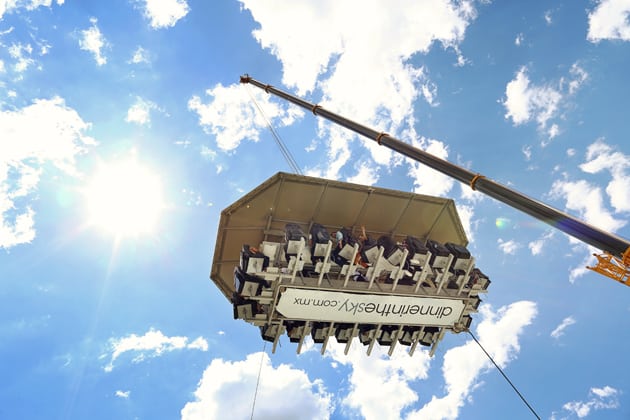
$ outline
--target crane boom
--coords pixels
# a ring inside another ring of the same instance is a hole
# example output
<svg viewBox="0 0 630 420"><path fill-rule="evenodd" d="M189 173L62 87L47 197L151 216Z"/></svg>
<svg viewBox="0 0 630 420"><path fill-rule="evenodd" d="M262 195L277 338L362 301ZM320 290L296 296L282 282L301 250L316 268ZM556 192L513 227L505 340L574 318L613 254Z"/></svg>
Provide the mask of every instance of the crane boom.
<svg viewBox="0 0 630 420"><path fill-rule="evenodd" d="M245 75L240 78L241 83L248 83L253 85L303 108L372 140L413 160L421 163L443 174L469 185L473 189L490 196L499 201L530 215L539 220L602 251L602 254L594 254L597 258L597 266L588 268L624 284L630 286L630 241L592 226L572 216L489 179L484 176L448 162L385 133L380 132L325 109L319 105L311 103Z"/></svg>

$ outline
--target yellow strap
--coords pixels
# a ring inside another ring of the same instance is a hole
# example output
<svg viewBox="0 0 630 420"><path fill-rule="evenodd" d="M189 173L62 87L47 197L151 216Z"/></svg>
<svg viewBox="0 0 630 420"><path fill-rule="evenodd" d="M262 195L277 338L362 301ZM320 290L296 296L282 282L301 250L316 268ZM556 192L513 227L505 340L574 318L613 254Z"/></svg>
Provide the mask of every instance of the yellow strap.
<svg viewBox="0 0 630 420"><path fill-rule="evenodd" d="M470 182L470 186L473 191L476 190L475 187L475 185L478 179L483 178L485 178L486 177L480 174L476 174Z"/></svg>

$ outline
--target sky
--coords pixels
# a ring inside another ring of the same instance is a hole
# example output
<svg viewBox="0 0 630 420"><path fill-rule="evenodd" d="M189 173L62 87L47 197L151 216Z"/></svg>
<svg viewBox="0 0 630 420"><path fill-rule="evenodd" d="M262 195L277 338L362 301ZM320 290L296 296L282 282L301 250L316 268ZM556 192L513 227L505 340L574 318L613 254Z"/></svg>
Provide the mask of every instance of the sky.
<svg viewBox="0 0 630 420"><path fill-rule="evenodd" d="M630 238L630 146L627 123L630 100L630 0L500 2L487 0L363 1L301 0L292 1L112 0L108 1L0 0L0 379L0 419L174 419L250 418L258 381L253 419L422 419L533 418L530 412L467 334L446 334L433 358L425 350L391 355L377 347L370 358L358 342L347 355L331 342L324 356L311 344L300 356L285 336L274 355L261 339L257 328L232 318L232 307L209 278L220 211L278 171L291 172L268 127L268 121L280 135L304 174L454 199L479 268L493 280L470 328L542 419L630 419L628 368L630 289L585 269L596 251L554 229L469 188L256 89L239 84L239 76L246 73L483 175L622 237Z"/></svg>

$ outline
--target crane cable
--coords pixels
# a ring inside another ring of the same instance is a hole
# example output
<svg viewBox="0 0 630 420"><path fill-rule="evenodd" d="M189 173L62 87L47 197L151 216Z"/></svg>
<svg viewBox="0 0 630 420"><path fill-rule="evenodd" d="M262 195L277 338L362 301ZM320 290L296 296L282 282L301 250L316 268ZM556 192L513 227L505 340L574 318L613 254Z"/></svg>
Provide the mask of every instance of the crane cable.
<svg viewBox="0 0 630 420"><path fill-rule="evenodd" d="M264 342L263 350L261 354L261 359L260 361L258 374L255 391L253 399L250 420L253 420L254 411L258 390L261 376L262 366L264 361L264 357L266 353L266 342Z"/></svg>
<svg viewBox="0 0 630 420"><path fill-rule="evenodd" d="M245 85L246 88L251 100L262 117L265 121L280 150L288 164L294 173L301 175L303 175L298 165L287 147L280 136L273 127L270 120L266 116L261 107L256 100L248 85Z"/></svg>
<svg viewBox="0 0 630 420"><path fill-rule="evenodd" d="M252 102L264 120L286 161L294 173L301 175L303 174L291 153L282 140L280 136L273 127L270 121L266 116L258 102L248 86L246 88ZM266 350L266 342L264 342L257 379L255 391L253 398L250 420L253 420L256 401L261 377L262 367Z"/></svg>
<svg viewBox="0 0 630 420"><path fill-rule="evenodd" d="M529 409L538 420L540 420L540 417L533 408L510 380L507 376L494 360L477 339L471 330L467 329L467 331L473 339L479 346L501 374L511 386L513 389Z"/></svg>

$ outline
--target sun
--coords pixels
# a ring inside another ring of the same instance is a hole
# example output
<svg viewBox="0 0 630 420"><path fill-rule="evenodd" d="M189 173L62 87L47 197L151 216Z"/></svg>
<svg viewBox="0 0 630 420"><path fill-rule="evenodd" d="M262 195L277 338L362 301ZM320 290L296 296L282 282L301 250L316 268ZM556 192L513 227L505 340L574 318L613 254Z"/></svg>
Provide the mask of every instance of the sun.
<svg viewBox="0 0 630 420"><path fill-rule="evenodd" d="M86 195L89 223L117 236L136 236L153 232L156 227L164 206L161 183L160 178L148 169L139 164L135 159L120 161L101 165L86 190Z"/></svg>

